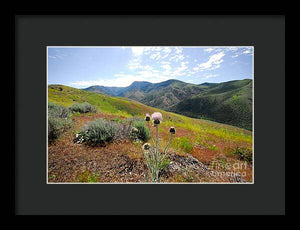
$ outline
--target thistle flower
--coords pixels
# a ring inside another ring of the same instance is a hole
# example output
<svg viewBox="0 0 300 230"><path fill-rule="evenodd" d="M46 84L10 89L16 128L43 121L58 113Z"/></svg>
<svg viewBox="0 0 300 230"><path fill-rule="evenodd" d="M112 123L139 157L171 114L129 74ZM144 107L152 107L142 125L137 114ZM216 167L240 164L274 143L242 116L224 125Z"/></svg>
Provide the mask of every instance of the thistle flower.
<svg viewBox="0 0 300 230"><path fill-rule="evenodd" d="M152 146L148 143L145 143L143 146L144 151L145 150L149 150L151 147Z"/></svg>
<svg viewBox="0 0 300 230"><path fill-rule="evenodd" d="M171 134L175 134L176 131L174 127L170 127L169 131Z"/></svg>
<svg viewBox="0 0 300 230"><path fill-rule="evenodd" d="M155 125L160 124L160 121L162 121L162 114L158 112L154 112L151 117L152 117L152 119Z"/></svg>
<svg viewBox="0 0 300 230"><path fill-rule="evenodd" d="M147 121L150 121L150 115L147 113L145 117L146 122Z"/></svg>

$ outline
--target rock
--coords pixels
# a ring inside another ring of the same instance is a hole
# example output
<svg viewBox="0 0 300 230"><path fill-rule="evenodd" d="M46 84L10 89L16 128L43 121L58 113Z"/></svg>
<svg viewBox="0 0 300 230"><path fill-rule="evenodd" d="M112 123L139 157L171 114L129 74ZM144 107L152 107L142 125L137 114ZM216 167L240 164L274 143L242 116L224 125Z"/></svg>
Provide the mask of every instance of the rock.
<svg viewBox="0 0 300 230"><path fill-rule="evenodd" d="M179 172L183 170L193 171L203 173L207 173L207 175L210 171L209 167L208 167L202 163L197 159L191 155L189 154L186 156L181 156L173 154L168 156L171 161L169 165L168 170L171 172Z"/></svg>

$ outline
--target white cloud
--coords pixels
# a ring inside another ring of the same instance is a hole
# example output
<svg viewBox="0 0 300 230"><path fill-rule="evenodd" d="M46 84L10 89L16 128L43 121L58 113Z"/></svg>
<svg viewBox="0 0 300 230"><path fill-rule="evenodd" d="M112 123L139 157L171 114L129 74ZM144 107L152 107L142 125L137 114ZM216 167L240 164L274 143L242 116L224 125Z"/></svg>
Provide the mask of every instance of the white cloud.
<svg viewBox="0 0 300 230"><path fill-rule="evenodd" d="M48 55L49 58L54 59L61 59L62 60L66 57L68 56L65 54L56 54L54 55Z"/></svg>
<svg viewBox="0 0 300 230"><path fill-rule="evenodd" d="M218 74L205 74L202 76L206 79L210 78L214 78L220 75Z"/></svg>
<svg viewBox="0 0 300 230"><path fill-rule="evenodd" d="M197 65L197 66L192 69L197 72L197 71L212 70L219 68L221 63L223 62L223 59L222 59L225 55L223 51L222 52L215 54L211 56L210 57L208 61Z"/></svg>
<svg viewBox="0 0 300 230"><path fill-rule="evenodd" d="M138 58L131 59L128 64L128 68L131 70L134 70L142 68L141 62L141 60L142 62L141 57L136 57Z"/></svg>
<svg viewBox="0 0 300 230"><path fill-rule="evenodd" d="M150 59L158 60L162 57L161 56L160 52L155 52L157 53L154 53L150 55Z"/></svg>
<svg viewBox="0 0 300 230"><path fill-rule="evenodd" d="M171 66L168 64L163 64L161 67L165 69L166 71L170 71L171 70Z"/></svg>
<svg viewBox="0 0 300 230"><path fill-rule="evenodd" d="M160 47L144 47L144 53L147 55L151 53L152 52L157 52L162 50L164 48Z"/></svg>
<svg viewBox="0 0 300 230"><path fill-rule="evenodd" d="M207 48L205 49L204 50L204 51L209 53L213 51L215 49L211 48Z"/></svg>
<svg viewBox="0 0 300 230"><path fill-rule="evenodd" d="M177 54L181 54L183 52L183 48L179 47L175 47L175 53Z"/></svg>
<svg viewBox="0 0 300 230"><path fill-rule="evenodd" d="M233 55L230 57L234 58L238 57L242 55L253 55L253 51L252 47L238 47L230 48L230 47L227 49L233 52Z"/></svg>
<svg viewBox="0 0 300 230"><path fill-rule="evenodd" d="M171 48L167 47L162 50L162 51L164 54L164 56L162 56L162 59L164 59L169 56L169 55L172 51Z"/></svg>
<svg viewBox="0 0 300 230"><path fill-rule="evenodd" d="M170 51L172 51L170 47L166 47L162 50L164 53L168 53L168 54L172 52Z"/></svg>
<svg viewBox="0 0 300 230"><path fill-rule="evenodd" d="M131 49L133 53L134 56L139 56L143 54L144 48L145 47L131 47Z"/></svg>
<svg viewBox="0 0 300 230"><path fill-rule="evenodd" d="M137 62L133 62L128 68L134 69L134 73L130 74L119 73L115 74L111 79L103 79L88 81L80 81L72 82L71 85L74 86L83 88L88 87L93 85L112 86L124 87L129 86L132 82L137 81L148 81L154 83L165 81L169 79L171 75L172 71L171 70L171 66L166 61L161 67L166 71L160 71L148 65L143 66ZM183 64L172 74L178 76L185 67Z"/></svg>
<svg viewBox="0 0 300 230"><path fill-rule="evenodd" d="M178 54L173 56L169 59L171 60L175 60L173 61L178 62L184 60L185 58L183 54Z"/></svg>
<svg viewBox="0 0 300 230"><path fill-rule="evenodd" d="M128 86L134 81L142 81L144 80L143 77L139 76L123 74L119 73L121 74L115 74L115 77L110 79L102 79L87 81L79 81L71 83L71 85L78 87L84 88L95 85L106 86L114 86L121 87Z"/></svg>
<svg viewBox="0 0 300 230"><path fill-rule="evenodd" d="M180 66L174 69L174 71L170 71L169 76L173 77L174 78L186 75L187 74L186 70L189 68L187 67L188 61L184 62L181 62Z"/></svg>
<svg viewBox="0 0 300 230"><path fill-rule="evenodd" d="M157 60L159 60L164 59L168 57L172 51L173 50L169 47L159 48L161 47L149 47L151 48L146 48L146 50L145 54L149 55L150 53L150 59Z"/></svg>
<svg viewBox="0 0 300 230"><path fill-rule="evenodd" d="M148 55L149 55L149 58L156 61L168 60L178 62L184 60L185 56L183 54L183 48L179 47L144 47L143 54Z"/></svg>
<svg viewBox="0 0 300 230"><path fill-rule="evenodd" d="M226 48L230 51L236 51L240 48L236 47L232 46L233 47L228 47Z"/></svg>

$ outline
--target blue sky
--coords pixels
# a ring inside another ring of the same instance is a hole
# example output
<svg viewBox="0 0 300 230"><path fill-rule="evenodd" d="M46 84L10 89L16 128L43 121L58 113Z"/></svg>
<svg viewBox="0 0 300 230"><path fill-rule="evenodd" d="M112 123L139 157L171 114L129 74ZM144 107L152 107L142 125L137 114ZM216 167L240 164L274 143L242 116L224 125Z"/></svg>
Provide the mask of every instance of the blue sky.
<svg viewBox="0 0 300 230"><path fill-rule="evenodd" d="M206 82L223 82L233 80L238 80L248 78L253 79L253 47L249 46L239 47L235 46L219 47L192 47L160 46L156 47L146 46L137 46L135 47L48 47L48 84L60 84L78 88L85 88L92 85L117 86L128 86L134 81L147 81L155 83L171 79L176 79L191 83L198 84Z"/></svg>

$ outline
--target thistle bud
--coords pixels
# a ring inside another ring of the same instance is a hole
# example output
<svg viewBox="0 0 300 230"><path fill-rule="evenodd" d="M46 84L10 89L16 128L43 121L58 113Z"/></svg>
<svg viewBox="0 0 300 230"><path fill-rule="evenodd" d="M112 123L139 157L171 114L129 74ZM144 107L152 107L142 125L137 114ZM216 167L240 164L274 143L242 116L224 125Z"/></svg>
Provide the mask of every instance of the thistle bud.
<svg viewBox="0 0 300 230"><path fill-rule="evenodd" d="M154 125L156 125L160 124L160 120L155 120L153 121Z"/></svg>
<svg viewBox="0 0 300 230"><path fill-rule="evenodd" d="M171 134L175 134L176 131L174 127L170 127L169 131Z"/></svg>
<svg viewBox="0 0 300 230"><path fill-rule="evenodd" d="M149 150L151 147L152 146L148 143L145 143L143 146L144 151L145 150Z"/></svg>
<svg viewBox="0 0 300 230"><path fill-rule="evenodd" d="M131 132L134 133L138 133L138 129L134 127L132 127Z"/></svg>
<svg viewBox="0 0 300 230"><path fill-rule="evenodd" d="M150 121L150 115L148 114L146 114L145 120L148 121Z"/></svg>

